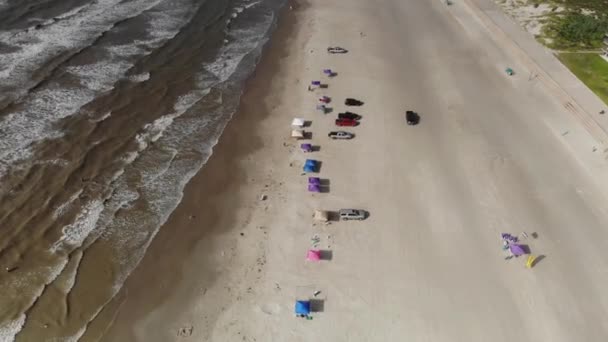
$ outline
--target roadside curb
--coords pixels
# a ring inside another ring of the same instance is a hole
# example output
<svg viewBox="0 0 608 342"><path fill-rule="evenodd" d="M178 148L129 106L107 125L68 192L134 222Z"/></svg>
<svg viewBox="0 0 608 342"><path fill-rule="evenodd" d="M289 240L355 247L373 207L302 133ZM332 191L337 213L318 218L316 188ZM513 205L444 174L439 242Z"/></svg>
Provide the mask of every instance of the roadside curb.
<svg viewBox="0 0 608 342"><path fill-rule="evenodd" d="M508 49L512 56L519 60L523 64L532 72L536 74L538 80L541 81L550 92L569 112L575 116L585 129L599 144L604 145L608 142L608 132L593 118L591 114L587 111L554 79L513 39L497 24L472 0L463 0L462 2L469 10L491 34L491 38L500 45ZM557 58L553 55L552 58Z"/></svg>

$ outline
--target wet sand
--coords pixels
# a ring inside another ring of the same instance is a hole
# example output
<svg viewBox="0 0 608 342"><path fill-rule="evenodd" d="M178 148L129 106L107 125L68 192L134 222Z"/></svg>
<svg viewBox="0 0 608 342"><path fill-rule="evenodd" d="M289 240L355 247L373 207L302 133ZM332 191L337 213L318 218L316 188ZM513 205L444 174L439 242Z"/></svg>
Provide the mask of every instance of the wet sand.
<svg viewBox="0 0 608 342"><path fill-rule="evenodd" d="M177 315L193 309L191 299L206 294L206 289L214 285L216 273L230 268L237 245L235 240L242 238L238 226L244 222L237 214L243 212L247 215L250 207L257 206L257 193L250 188L260 188L256 184L266 177L260 172L259 161L252 159L252 154L264 146L262 120L266 119L280 97L280 91L272 83L273 77L280 73L282 60L288 56L285 47L296 28L296 9L301 7L294 2L292 11L284 10L271 42L267 46L255 72L247 82L238 111L225 129L210 158L203 168L188 184L181 203L158 233L139 266L131 275L117 296L100 314L88 329L82 341L95 341L104 333L109 322L114 321L101 341L147 341L159 331L152 328L148 333L134 329L139 321L148 318L159 305L165 308L164 314L171 312ZM176 336L181 328L193 326L193 337L204 337L214 320L213 315L207 315L203 324L187 320L180 322L162 322L166 336L156 338L160 341L167 341ZM217 298L218 307L208 311L221 311L222 302L231 298ZM211 256L219 252L223 255L219 260ZM221 247L215 244L222 238Z"/></svg>

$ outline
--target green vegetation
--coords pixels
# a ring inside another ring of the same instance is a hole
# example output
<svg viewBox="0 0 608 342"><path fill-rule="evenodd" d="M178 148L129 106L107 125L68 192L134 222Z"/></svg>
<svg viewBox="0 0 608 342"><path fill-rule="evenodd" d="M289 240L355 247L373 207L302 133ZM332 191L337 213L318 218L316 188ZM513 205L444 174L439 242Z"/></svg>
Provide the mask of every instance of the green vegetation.
<svg viewBox="0 0 608 342"><path fill-rule="evenodd" d="M594 53L562 53L557 56L573 73L607 104L608 104L608 63L601 57Z"/></svg>
<svg viewBox="0 0 608 342"><path fill-rule="evenodd" d="M568 12L563 15L555 16L548 22L544 29L547 37L551 39L550 47L559 50L577 50L598 49L603 46L603 39L608 30L608 17L604 14L600 16L592 14L583 14L579 12Z"/></svg>

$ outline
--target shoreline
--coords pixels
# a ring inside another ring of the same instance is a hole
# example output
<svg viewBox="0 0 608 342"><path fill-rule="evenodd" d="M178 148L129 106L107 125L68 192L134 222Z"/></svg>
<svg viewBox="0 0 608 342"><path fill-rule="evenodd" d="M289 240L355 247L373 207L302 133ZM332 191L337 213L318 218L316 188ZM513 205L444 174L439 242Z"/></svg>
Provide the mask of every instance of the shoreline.
<svg viewBox="0 0 608 342"><path fill-rule="evenodd" d="M192 260L194 251L202 245L209 245L214 236L234 231L235 220L227 209L244 200L239 192L239 187L247 182L247 172L239 162L263 146L256 124L270 114L265 102L274 76L279 72L281 60L287 56L286 43L296 29L296 12L301 6L295 1L289 0L280 12L276 27L265 47L256 68L245 83L239 104L239 108L225 128L208 161L186 186L182 200L155 237L141 262L130 275L119 292L90 325L81 341L92 341L150 341L149 338L138 337L132 327L156 307L169 302L176 283L193 281L192 275L185 275L188 262L198 264ZM214 283L213 270L201 270L196 278L198 285L208 289ZM189 300L182 293L178 298ZM186 303L174 303L178 306Z"/></svg>

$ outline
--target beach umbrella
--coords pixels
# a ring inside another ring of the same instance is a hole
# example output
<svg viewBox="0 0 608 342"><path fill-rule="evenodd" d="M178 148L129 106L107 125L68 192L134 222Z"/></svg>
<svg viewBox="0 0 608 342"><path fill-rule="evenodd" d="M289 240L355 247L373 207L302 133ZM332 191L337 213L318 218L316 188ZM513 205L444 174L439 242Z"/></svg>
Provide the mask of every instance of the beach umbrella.
<svg viewBox="0 0 608 342"><path fill-rule="evenodd" d="M306 144L301 144L301 148L303 152L312 152L312 144L304 143Z"/></svg>
<svg viewBox="0 0 608 342"><path fill-rule="evenodd" d="M526 246L518 244L510 244L509 247L511 253L515 256L520 256L526 254L528 254Z"/></svg>
<svg viewBox="0 0 608 342"><path fill-rule="evenodd" d="M298 315L309 315L311 310L310 307L310 301L306 300L297 300L295 304L295 313Z"/></svg>
<svg viewBox="0 0 608 342"><path fill-rule="evenodd" d="M308 250L306 259L309 261L320 261L321 259L321 251L319 250L312 249Z"/></svg>
<svg viewBox="0 0 608 342"><path fill-rule="evenodd" d="M321 190L319 186L320 185L314 184L308 184L308 191L311 192L321 192Z"/></svg>
<svg viewBox="0 0 608 342"><path fill-rule="evenodd" d="M320 185L320 178L316 177L309 177L308 180L308 184Z"/></svg>

